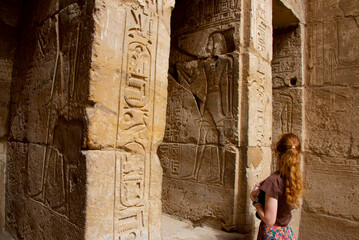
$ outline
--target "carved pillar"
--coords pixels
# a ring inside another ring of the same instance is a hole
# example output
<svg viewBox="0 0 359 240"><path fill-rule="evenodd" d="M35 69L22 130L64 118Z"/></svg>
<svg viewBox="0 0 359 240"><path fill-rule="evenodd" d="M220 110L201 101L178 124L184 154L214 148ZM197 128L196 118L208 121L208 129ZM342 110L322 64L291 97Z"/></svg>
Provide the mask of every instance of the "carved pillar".
<svg viewBox="0 0 359 240"><path fill-rule="evenodd" d="M87 145L91 149L83 152L87 160L87 214L85 239L114 239L118 240L137 239L160 239L162 171L156 152L159 143L162 139L164 134L167 93L167 77L170 37L169 18L174 2L170 1L144 1L132 2L131 1L96 1L95 24L95 30L90 81L90 100L94 104L86 109L89 120Z"/></svg>
<svg viewBox="0 0 359 240"><path fill-rule="evenodd" d="M248 231L254 228L255 217L253 208L249 197L249 193L257 182L262 180L270 174L271 154L272 116L272 94L271 71L272 47L272 1L268 0L250 0L250 6L248 2L244 4L244 11L248 13L246 22L250 27L244 29L245 54L249 57L244 58L244 65L248 64L248 76L244 80L247 85L244 89L247 93L248 108L247 112L247 116L243 116L242 121L247 121L247 133L244 151L247 159L246 174L246 183L247 193L245 219L241 219L240 228L244 231ZM256 232L252 231L255 237Z"/></svg>

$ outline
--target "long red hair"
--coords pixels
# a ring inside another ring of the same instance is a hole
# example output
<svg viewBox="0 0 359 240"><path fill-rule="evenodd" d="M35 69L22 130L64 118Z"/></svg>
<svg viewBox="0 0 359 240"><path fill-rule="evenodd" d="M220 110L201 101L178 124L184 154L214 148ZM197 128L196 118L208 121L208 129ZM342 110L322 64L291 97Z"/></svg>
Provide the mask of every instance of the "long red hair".
<svg viewBox="0 0 359 240"><path fill-rule="evenodd" d="M288 133L283 135L276 145L277 156L279 161L279 168L281 176L284 178L285 186L285 192L287 200L287 203L295 207L299 206L298 205L298 199L301 193L302 189L302 185L301 172L300 167L299 154L301 150L301 145L300 140L294 133Z"/></svg>

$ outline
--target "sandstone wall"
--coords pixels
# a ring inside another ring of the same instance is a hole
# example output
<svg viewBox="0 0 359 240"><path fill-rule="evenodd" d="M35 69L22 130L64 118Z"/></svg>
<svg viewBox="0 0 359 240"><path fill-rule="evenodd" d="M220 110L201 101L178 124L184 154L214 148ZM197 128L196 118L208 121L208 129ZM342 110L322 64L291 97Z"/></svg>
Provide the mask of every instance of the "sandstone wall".
<svg viewBox="0 0 359 240"><path fill-rule="evenodd" d="M190 219L198 223L206 223L221 228L231 229L234 225L234 214L233 210L235 203L235 180L236 152L230 148L238 146L238 133L234 129L238 128L239 45L240 17L239 1L222 2L218 1L208 1L205 6L203 2L182 1L177 3L172 14L171 48L169 78L166 131L164 140L159 149L159 154L164 172L162 196L164 212Z"/></svg>
<svg viewBox="0 0 359 240"><path fill-rule="evenodd" d="M271 78L270 65L272 50L270 39L271 33L271 1L261 0L248 2L242 1L179 1L173 12L172 27L166 133L163 144L159 147L159 154L164 172L163 188L162 192L164 211L184 218L188 218L197 223L210 225L228 230L234 229L249 233L254 226L253 210L247 194L255 183L269 174L270 162L271 128Z"/></svg>
<svg viewBox="0 0 359 240"><path fill-rule="evenodd" d="M74 1L65 2L51 1L25 1L23 7L22 20L20 24L19 45L14 65L9 134L9 157L7 165L6 208L6 228L16 239L57 239L60 235L62 239L83 239L85 226L85 206L86 163L81 151L86 128L85 111L88 94L88 74L90 59L93 2Z"/></svg>
<svg viewBox="0 0 359 240"><path fill-rule="evenodd" d="M17 30L20 16L21 6L21 1L0 1L0 30L1 34L0 39L0 112L0 230L4 229L5 223L5 173L8 143L7 145L9 120L10 94L11 82L14 58L17 45Z"/></svg>
<svg viewBox="0 0 359 240"><path fill-rule="evenodd" d="M157 148L164 135L167 95L167 78L170 38L170 15L174 2L170 1L105 1L96 1L94 44L92 56L92 65L90 71L90 100L92 105L87 107L88 127L87 145L89 149L83 152L87 160L87 191L86 228L85 239L117 239L121 240L134 239L160 239L162 171L157 154Z"/></svg>
<svg viewBox="0 0 359 240"><path fill-rule="evenodd" d="M358 124L358 99L359 33L358 21L359 13L359 1L344 0L336 1L320 1L309 1L308 16L308 51L309 55L307 92L305 98L306 105L305 109L306 113L305 122L306 126L305 159L305 191L300 232L302 239L357 239L359 234L359 209L356 203L359 196L359 174L358 161L359 157Z"/></svg>
<svg viewBox="0 0 359 240"><path fill-rule="evenodd" d="M160 2L100 1L63 1L32 1L26 2L21 29L20 42L14 69L14 85L11 104L9 162L7 169L7 229L13 236L23 239L76 239L160 239L162 170L156 152L164 133L169 45L169 17L173 3L169 1Z"/></svg>

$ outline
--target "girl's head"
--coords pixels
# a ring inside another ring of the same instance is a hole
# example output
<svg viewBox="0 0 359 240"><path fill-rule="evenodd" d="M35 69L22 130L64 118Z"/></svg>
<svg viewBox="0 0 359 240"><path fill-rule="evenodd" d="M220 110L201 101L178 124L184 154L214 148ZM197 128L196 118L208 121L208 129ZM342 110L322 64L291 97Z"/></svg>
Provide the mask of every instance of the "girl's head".
<svg viewBox="0 0 359 240"><path fill-rule="evenodd" d="M302 190L302 184L300 167L299 154L301 149L301 145L300 140L294 133L288 133L283 135L276 145L277 167L285 181L285 193L287 198L287 202L291 205L296 206L298 198Z"/></svg>

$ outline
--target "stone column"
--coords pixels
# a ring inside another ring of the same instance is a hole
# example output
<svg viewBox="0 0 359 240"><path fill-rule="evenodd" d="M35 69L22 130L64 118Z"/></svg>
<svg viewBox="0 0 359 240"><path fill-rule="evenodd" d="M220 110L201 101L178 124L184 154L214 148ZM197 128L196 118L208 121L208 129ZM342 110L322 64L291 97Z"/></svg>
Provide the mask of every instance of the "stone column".
<svg viewBox="0 0 359 240"><path fill-rule="evenodd" d="M56 0L26 2L13 75L9 141L9 163L7 167L6 210L6 228L12 235L27 239L54 239L60 236L64 239L160 239L162 171L156 152L164 133L167 92L167 77L170 37L169 18L173 2L85 1L68 1L64 3Z"/></svg>
<svg viewBox="0 0 359 240"><path fill-rule="evenodd" d="M252 231L252 238L256 237L256 232L254 231L255 223L254 209L250 200L249 195L255 184L262 180L270 174L271 155L272 117L272 95L271 72L272 46L272 1L268 0L253 0L243 5L246 16L244 31L244 52L243 65L246 65L247 73L243 75L243 80L246 86L243 88L246 93L245 101L247 102L247 109L241 120L245 122L242 127L246 126L246 131L242 135L243 147L241 148L243 153L243 158L246 162L245 171L245 182L247 191L245 214L245 219L240 220L240 229L244 232Z"/></svg>
<svg viewBox="0 0 359 240"><path fill-rule="evenodd" d="M160 239L162 171L156 152L164 133L167 95L167 77L170 37L170 14L174 1L140 1L136 2L99 0L95 2L95 31L90 74L89 97L91 104L86 110L89 123L88 128L87 145L89 150L83 151L87 164L87 183L86 222L85 239Z"/></svg>

